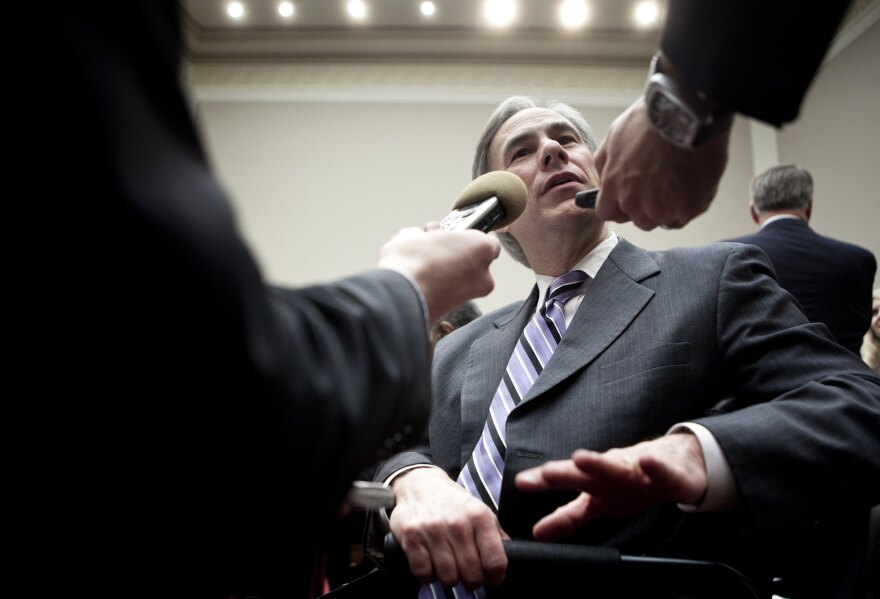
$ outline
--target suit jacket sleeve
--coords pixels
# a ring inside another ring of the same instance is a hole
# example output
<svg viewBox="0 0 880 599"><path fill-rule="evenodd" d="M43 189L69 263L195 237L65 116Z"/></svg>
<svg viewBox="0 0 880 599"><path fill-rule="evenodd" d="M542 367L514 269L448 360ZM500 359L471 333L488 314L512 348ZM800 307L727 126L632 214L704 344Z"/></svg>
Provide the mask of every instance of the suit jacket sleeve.
<svg viewBox="0 0 880 599"><path fill-rule="evenodd" d="M720 282L717 306L717 335L725 386L736 391L728 413L695 420L708 428L718 440L731 467L746 511L768 538L799 538L806 522L826 524L836 516L849 517L853 506L871 506L880 498L880 381L856 357L833 341L822 326L806 322L791 297L776 284L769 262L757 248L739 244L727 260Z"/></svg>
<svg viewBox="0 0 880 599"><path fill-rule="evenodd" d="M777 126L797 119L803 99L839 26L849 2L845 0L822 2L744 0L713 2L698 0L670 0L660 46L691 83L715 101L735 111Z"/></svg>
<svg viewBox="0 0 880 599"><path fill-rule="evenodd" d="M429 407L430 348L419 294L402 274L381 270L299 290L270 288L240 231L226 194L210 169L179 84L180 48L178 3L150 1L60 8L47 20L52 55L60 60L56 84L66 96L43 120L52 134L51 176L43 176L33 190L32 222L44 221L43 243L64 263L53 277L34 276L21 319L34 324L21 339L22 355L46 355L39 368L53 372L42 384L43 454L53 458L37 470L52 487L45 496L72 495L53 511L66 528L86 527L65 538L91 538L101 557L91 558L121 580L151 581L162 593L173 587L183 594L257 594L281 586L293 597L286 585L308 581L312 545L326 540L350 482L384 450L422 431ZM163 566L157 568L149 554L162 545ZM56 290L63 290L62 310L52 309ZM52 352L36 347L51 339ZM306 571L298 578L289 572L295 567Z"/></svg>

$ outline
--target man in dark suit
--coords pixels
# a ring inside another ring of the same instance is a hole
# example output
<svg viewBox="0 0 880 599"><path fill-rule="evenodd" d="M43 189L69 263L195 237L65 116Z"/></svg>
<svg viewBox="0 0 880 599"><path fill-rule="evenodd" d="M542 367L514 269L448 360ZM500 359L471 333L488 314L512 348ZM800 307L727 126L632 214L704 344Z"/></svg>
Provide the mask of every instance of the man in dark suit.
<svg viewBox="0 0 880 599"><path fill-rule="evenodd" d="M288 290L268 285L238 226L229 200L210 169L181 86L180 5L174 0L112 3L56 3L40 15L41 43L54 68L39 74L45 86L28 90L37 99L53 99L51 111L30 106L27 143L12 146L31 170L15 169L26 217L16 221L40 231L27 253L32 259L14 292L13 320L4 337L18 359L8 388L20 391L27 416L9 420L21 434L19 463L27 463L24 478L8 485L26 506L15 515L28 528L21 549L41 568L33 583L36 594L81 594L120 597L314 597L312 557L330 535L354 475L425 428L429 405L430 325L449 310L492 289L489 266L501 247L482 232L405 229L381 248L377 269L332 283Z"/></svg>
<svg viewBox="0 0 880 599"><path fill-rule="evenodd" d="M652 63L645 93L613 122L595 158L602 184L595 207L602 218L619 222L631 221L642 229L681 227L706 210L714 199L726 162L733 114L741 114L778 127L797 118L803 101L851 1L843 0L817 2L744 0L707 2L700 0L669 0L658 53Z"/></svg>
<svg viewBox="0 0 880 599"><path fill-rule="evenodd" d="M868 510L880 496L880 380L856 357L835 343L823 325L809 323L791 296L779 287L767 257L755 247L726 243L658 252L643 250L616 236L594 210L578 208L574 193L597 185L592 133L578 112L566 105L513 96L495 110L478 144L473 174L502 169L518 174L530 192L523 215L498 235L506 251L536 273L536 285L525 300L487 314L438 342L433 365L433 405L426 444L393 457L379 468L376 479L391 483L398 499L388 522L420 581L492 587L504 579L507 563L501 539L509 537L614 546L628 552L722 560L748 571L766 589L774 574L802 584L812 573L822 580L798 587L824 592L847 576L843 573L863 552ZM540 307L552 279L576 268L590 277L563 307L567 329L542 371L534 364L547 335L533 337L528 351L519 338ZM493 478L492 467L478 464L475 449L502 456L500 496L482 501L468 491ZM493 395L513 409L491 440L485 435ZM625 580L607 588L585 579L591 597L618 597ZM530 369L531 388L508 369L517 362ZM467 463L470 480L467 490L455 482ZM576 490L575 495L541 493L556 487Z"/></svg>
<svg viewBox="0 0 880 599"><path fill-rule="evenodd" d="M871 296L877 261L871 252L859 246L820 235L809 226L813 203L813 181L809 171L793 165L775 166L755 177L751 184L749 209L752 220L761 227L758 233L728 240L759 246L767 254L774 266L780 285L796 298L811 321L825 323L839 343L854 353L859 354L864 334L871 324Z"/></svg>

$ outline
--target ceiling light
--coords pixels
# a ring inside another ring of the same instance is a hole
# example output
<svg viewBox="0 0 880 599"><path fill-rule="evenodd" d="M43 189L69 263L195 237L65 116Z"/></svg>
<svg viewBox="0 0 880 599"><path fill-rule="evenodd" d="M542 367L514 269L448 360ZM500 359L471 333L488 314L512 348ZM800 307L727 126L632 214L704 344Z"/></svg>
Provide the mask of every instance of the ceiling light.
<svg viewBox="0 0 880 599"><path fill-rule="evenodd" d="M636 23L642 27L647 27L657 23L659 16L659 8L656 2L652 0L645 0L637 4L634 12Z"/></svg>
<svg viewBox="0 0 880 599"><path fill-rule="evenodd" d="M239 19L243 16L245 11L242 3L237 1L233 1L228 3L226 9L227 13L231 18L235 19Z"/></svg>
<svg viewBox="0 0 880 599"><path fill-rule="evenodd" d="M347 10L349 14L353 19L360 20L365 19L367 12L367 4L361 0L349 0L347 4Z"/></svg>
<svg viewBox="0 0 880 599"><path fill-rule="evenodd" d="M566 0L559 5L559 19L562 26L568 29L575 29L583 26L587 21L589 17L589 7L584 0Z"/></svg>
<svg viewBox="0 0 880 599"><path fill-rule="evenodd" d="M278 11L279 15L285 18L291 18L294 13L294 4L289 1L283 1L278 4Z"/></svg>
<svg viewBox="0 0 880 599"><path fill-rule="evenodd" d="M484 10L485 17L491 26L498 27L503 27L509 25L514 19L516 12L516 3L512 0L487 0Z"/></svg>
<svg viewBox="0 0 880 599"><path fill-rule="evenodd" d="M427 17L434 16L436 8L434 3L430 1L425 1L421 3L420 8L422 14Z"/></svg>

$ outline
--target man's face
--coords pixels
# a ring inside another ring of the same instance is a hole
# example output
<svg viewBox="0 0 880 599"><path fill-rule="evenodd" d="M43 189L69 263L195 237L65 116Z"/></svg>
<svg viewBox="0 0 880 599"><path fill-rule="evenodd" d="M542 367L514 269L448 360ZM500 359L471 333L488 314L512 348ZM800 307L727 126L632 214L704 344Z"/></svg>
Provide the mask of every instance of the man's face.
<svg viewBox="0 0 880 599"><path fill-rule="evenodd" d="M598 178L593 156L574 127L560 115L548 109L530 108L516 114L503 124L489 146L489 170L507 170L519 176L526 185L529 195L528 203L522 216L510 226L510 231L522 242L521 235L527 227L543 223L551 228L539 227L546 233L553 230L553 223L561 224L582 219L588 214L593 217L593 210L585 210L574 205L575 192L598 186Z"/></svg>

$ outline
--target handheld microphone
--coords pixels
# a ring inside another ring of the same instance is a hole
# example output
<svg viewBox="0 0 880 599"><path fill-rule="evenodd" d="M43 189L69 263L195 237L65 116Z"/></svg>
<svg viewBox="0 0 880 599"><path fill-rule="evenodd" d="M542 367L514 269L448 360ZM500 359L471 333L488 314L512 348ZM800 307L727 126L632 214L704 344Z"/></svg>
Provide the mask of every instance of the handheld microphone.
<svg viewBox="0 0 880 599"><path fill-rule="evenodd" d="M475 229L486 232L508 225L521 215L527 202L528 194L526 186L518 176L506 171L491 171L476 178L465 188L453 204L453 210L439 224L445 230Z"/></svg>
<svg viewBox="0 0 880 599"><path fill-rule="evenodd" d="M579 192L575 194L575 202L578 207L595 209L596 199L599 191L598 187Z"/></svg>

